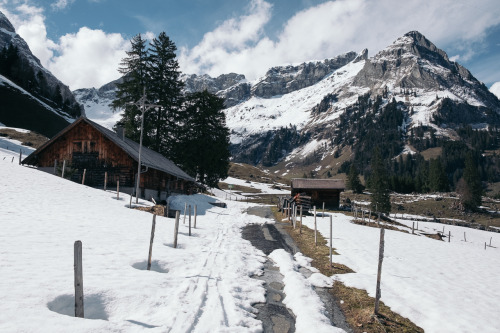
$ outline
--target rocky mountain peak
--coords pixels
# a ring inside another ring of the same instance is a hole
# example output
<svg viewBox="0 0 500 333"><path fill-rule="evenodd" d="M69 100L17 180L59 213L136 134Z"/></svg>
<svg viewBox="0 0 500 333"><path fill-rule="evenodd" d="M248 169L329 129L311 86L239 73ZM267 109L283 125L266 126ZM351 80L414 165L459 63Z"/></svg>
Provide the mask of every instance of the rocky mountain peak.
<svg viewBox="0 0 500 333"><path fill-rule="evenodd" d="M15 33L15 29L11 23L4 14L0 11L0 29L4 29L8 32L13 33Z"/></svg>

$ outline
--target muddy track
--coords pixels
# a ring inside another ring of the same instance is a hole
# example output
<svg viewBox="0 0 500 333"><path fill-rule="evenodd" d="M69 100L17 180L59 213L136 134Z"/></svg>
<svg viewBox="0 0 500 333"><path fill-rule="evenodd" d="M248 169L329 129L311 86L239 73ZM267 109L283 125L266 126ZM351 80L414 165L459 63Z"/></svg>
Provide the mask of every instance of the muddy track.
<svg viewBox="0 0 500 333"><path fill-rule="evenodd" d="M278 269L269 258L264 265L264 275L253 277L264 281L264 286L266 289L266 303L255 304L254 307L259 310L257 317L263 324L264 332L282 333L291 332L295 332L295 314L281 302L286 295L282 291L284 287L282 280L283 278ZM293 255L300 250L293 240L284 229L283 224L279 223L273 224L268 224L260 225L252 224L245 227L242 232L242 237L250 241L252 245L263 251L267 255L277 249L284 249ZM352 332L345 320L344 316L333 296L329 293L327 288L314 288L323 302L328 313L330 320L334 326L342 328L347 332ZM247 213L259 216L265 218L273 218L270 207L262 206L248 208ZM304 267L299 270L307 277L312 273Z"/></svg>

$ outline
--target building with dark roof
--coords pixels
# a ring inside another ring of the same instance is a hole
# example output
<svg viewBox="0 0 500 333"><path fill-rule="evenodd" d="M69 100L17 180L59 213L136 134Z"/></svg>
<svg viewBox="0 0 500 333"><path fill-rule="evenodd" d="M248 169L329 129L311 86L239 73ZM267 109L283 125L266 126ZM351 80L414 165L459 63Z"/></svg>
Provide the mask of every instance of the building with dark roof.
<svg viewBox="0 0 500 333"><path fill-rule="evenodd" d="M44 171L54 173L62 167L64 160L68 169L64 172L73 181L82 182L84 169L85 171L85 185L102 188L107 175L107 187L116 187L118 180L120 184L120 192L133 193L135 189L135 182L138 166L139 143L125 137L123 131L116 133L84 117L80 117L23 160L22 164L35 166ZM141 159L140 196L147 199L165 200L168 196L174 193L189 193L197 189L196 181L171 161L162 155L143 146L141 153Z"/></svg>
<svg viewBox="0 0 500 333"><path fill-rule="evenodd" d="M345 184L343 180L339 179L319 179L297 178L291 180L291 194L294 196L299 193L305 193L306 195L311 197L311 204L319 206L324 202L326 207L338 208L340 203L340 194L345 188Z"/></svg>

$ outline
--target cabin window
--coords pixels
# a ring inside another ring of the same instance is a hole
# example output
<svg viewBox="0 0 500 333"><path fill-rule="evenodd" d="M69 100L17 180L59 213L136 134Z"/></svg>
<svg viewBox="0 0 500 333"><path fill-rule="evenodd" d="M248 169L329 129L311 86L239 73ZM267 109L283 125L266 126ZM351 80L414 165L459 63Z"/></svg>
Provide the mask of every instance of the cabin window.
<svg viewBox="0 0 500 333"><path fill-rule="evenodd" d="M96 142L90 142L90 152L95 152L97 151L96 146Z"/></svg>
<svg viewBox="0 0 500 333"><path fill-rule="evenodd" d="M74 141L73 144L73 152L77 152L78 153L82 152L82 142L80 141Z"/></svg>

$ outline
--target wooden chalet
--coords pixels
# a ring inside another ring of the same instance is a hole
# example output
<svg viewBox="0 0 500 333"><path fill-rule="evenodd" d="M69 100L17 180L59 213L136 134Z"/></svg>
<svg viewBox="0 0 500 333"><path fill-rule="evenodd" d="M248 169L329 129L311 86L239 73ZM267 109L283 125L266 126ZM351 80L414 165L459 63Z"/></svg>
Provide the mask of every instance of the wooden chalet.
<svg viewBox="0 0 500 333"><path fill-rule="evenodd" d="M311 204L320 207L324 201L326 207L338 208L340 203L340 194L345 188L344 181L339 179L317 179L295 178L291 182L291 193L292 197L299 193L304 193L311 198Z"/></svg>
<svg viewBox="0 0 500 333"><path fill-rule="evenodd" d="M107 186L111 188L116 187L118 179L120 184L120 191L131 194L135 192L135 182L138 166L139 144L125 137L122 130L116 133L84 117L80 117L23 160L22 164L32 165L43 171L60 174L63 161L67 161L65 174L73 181L82 182L84 169L85 171L85 185L103 188L105 180L107 174ZM143 146L141 153L140 197L148 199L165 200L170 194L188 194L196 190L197 186L195 180L164 156Z"/></svg>

